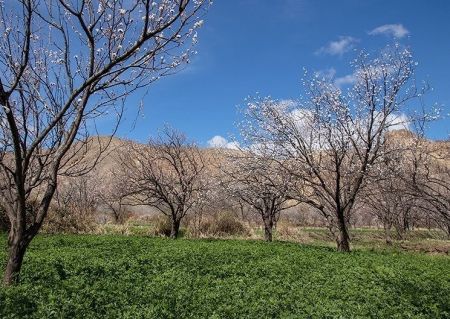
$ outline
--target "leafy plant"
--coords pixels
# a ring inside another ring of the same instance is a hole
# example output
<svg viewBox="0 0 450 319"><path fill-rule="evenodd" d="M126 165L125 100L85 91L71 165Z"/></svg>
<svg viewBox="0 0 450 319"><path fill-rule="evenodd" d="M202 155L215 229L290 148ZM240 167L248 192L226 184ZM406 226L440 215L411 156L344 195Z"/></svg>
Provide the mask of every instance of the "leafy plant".
<svg viewBox="0 0 450 319"><path fill-rule="evenodd" d="M33 242L25 258L22 281L19 285L0 289L0 318L234 318L450 318L450 296L449 257L387 251L355 251L349 254L338 253L332 248L305 246L292 243L276 242L270 245L257 241L227 240L174 240L147 237L107 235L40 235ZM0 245L6 245L6 235L0 235ZM1 250L0 258L6 259L5 251Z"/></svg>

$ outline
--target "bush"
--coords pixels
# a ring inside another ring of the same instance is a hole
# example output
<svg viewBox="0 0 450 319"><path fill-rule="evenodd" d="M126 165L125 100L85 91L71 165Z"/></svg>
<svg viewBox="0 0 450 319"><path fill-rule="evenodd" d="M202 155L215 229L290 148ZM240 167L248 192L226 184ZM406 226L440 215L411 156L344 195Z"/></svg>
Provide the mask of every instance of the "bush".
<svg viewBox="0 0 450 319"><path fill-rule="evenodd" d="M216 236L245 236L249 235L248 229L235 217L229 213L225 213L218 216L217 220L210 224L209 229L209 234Z"/></svg>
<svg viewBox="0 0 450 319"><path fill-rule="evenodd" d="M94 232L96 226L93 213L89 211L73 209L67 207L53 206L49 211L43 225L42 232L54 234L59 233L71 233L73 234Z"/></svg>
<svg viewBox="0 0 450 319"><path fill-rule="evenodd" d="M160 236L169 237L171 232L171 219L166 216L159 216L152 218L150 221L153 227L150 233L150 235L156 236Z"/></svg>
<svg viewBox="0 0 450 319"><path fill-rule="evenodd" d="M299 235L298 227L297 227L293 225L287 221L282 221L277 223L276 230L275 234L278 239L289 240L297 240Z"/></svg>
<svg viewBox="0 0 450 319"><path fill-rule="evenodd" d="M249 236L250 233L246 226L240 221L231 213L226 212L213 216L210 215L199 220L191 217L186 219L187 229L187 237L194 238L225 237L230 236Z"/></svg>

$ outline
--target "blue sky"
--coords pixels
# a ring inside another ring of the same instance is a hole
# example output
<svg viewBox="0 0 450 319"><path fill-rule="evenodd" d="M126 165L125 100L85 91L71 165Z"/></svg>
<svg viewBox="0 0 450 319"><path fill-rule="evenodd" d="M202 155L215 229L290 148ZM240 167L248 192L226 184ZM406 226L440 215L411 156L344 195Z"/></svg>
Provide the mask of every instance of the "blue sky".
<svg viewBox="0 0 450 319"><path fill-rule="evenodd" d="M335 77L344 79L352 72L348 63L358 49L377 50L396 40L410 47L418 63L417 79L428 81L434 90L425 97L426 104L440 103L446 114L450 113L450 1L360 0L327 1L323 0L216 0L205 18L205 23L199 35L198 53L186 69L153 85L144 97L139 92L127 100L128 111L117 135L144 142L166 123L184 132L201 146L207 146L207 141L217 134L226 138L237 134L235 124L239 119L236 107L245 105L245 98L258 92L263 96L269 95L281 99L298 99L301 94L300 80L303 73L303 67L313 71L335 70ZM428 133L430 137L439 139L446 138L450 133L450 120L448 118L432 125ZM144 111L133 127L132 123L136 118L136 108L143 99Z"/></svg>

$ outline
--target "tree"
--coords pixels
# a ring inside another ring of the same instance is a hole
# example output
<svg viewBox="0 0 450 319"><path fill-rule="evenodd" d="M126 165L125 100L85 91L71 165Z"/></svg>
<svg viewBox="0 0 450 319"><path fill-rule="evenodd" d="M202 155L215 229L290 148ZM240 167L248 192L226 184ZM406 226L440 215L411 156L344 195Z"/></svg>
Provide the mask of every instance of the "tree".
<svg viewBox="0 0 450 319"><path fill-rule="evenodd" d="M394 227L400 239L403 233L415 226L424 224L424 220L428 226L437 226L449 233L450 183L450 150L448 141L433 142L425 138L425 131L426 123L439 117L435 110L432 114L423 114L413 122L414 131L405 130L389 133L384 148L391 149L384 152L385 156L376 164L369 177L367 186L364 192L362 201L366 204L383 224L386 234L386 241L390 242L390 229Z"/></svg>
<svg viewBox="0 0 450 319"><path fill-rule="evenodd" d="M282 211L298 204L296 201L292 201L290 194L295 188L292 175L283 170L279 169L277 162L272 159L268 154L257 152L248 149L228 153L228 159L222 169L225 175L222 183L227 192L241 204L246 204L260 215L264 226L265 241L271 242L273 237L273 230L274 226L278 220Z"/></svg>
<svg viewBox="0 0 450 319"><path fill-rule="evenodd" d="M111 170L107 174L104 178L104 183L101 187L101 191L99 195L99 200L109 211L112 215L116 224L124 224L129 216L127 209L127 199L131 196L130 191L127 187L128 183L128 178L125 174Z"/></svg>
<svg viewBox="0 0 450 319"><path fill-rule="evenodd" d="M406 111L408 102L419 94L412 80L415 64L409 51L397 46L385 50L379 57L372 59L366 54L361 54L353 64L355 70L352 77L355 81L353 87L346 90L339 89L330 79L317 74L304 80L306 97L297 102L276 101L271 98L255 98L250 101L245 112L246 119L244 124L253 128L246 131L257 144L273 150L279 163L302 183L303 187L296 197L321 212L328 222L331 232L335 235L338 251L350 251L350 239L348 222L360 192L363 188L368 174L383 152L386 132L401 125L400 112Z"/></svg>
<svg viewBox="0 0 450 319"><path fill-rule="evenodd" d="M85 232L91 230L94 223L95 213L97 210L100 200L100 193L98 179L90 173L85 175L69 178L60 182L54 197L48 214L44 223L44 227L45 231L62 232L73 232L71 233Z"/></svg>
<svg viewBox="0 0 450 319"><path fill-rule="evenodd" d="M82 161L89 133L95 131L96 118L106 117L120 119L125 98L132 92L174 72L187 62L192 53L191 44L197 41L196 29L203 23L199 18L207 7L207 0L116 0L20 0L0 2L0 148L0 168L2 182L0 203L6 210L11 226L8 239L8 257L3 282L8 285L18 281L23 258L28 245L40 229L58 185L58 176L80 174L89 170L97 161ZM32 217L27 224L27 203L32 195L37 201L31 212Z"/></svg>
<svg viewBox="0 0 450 319"><path fill-rule="evenodd" d="M4 209L0 206L0 232L7 231L8 231L9 225L8 218Z"/></svg>
<svg viewBox="0 0 450 319"><path fill-rule="evenodd" d="M415 147L406 152L403 157L403 165L405 168L403 173L402 180L406 185L408 194L415 198L416 207L424 212L433 219L437 226L441 228L450 236L450 141L443 141L436 144L431 143L419 134L414 140Z"/></svg>
<svg viewBox="0 0 450 319"><path fill-rule="evenodd" d="M397 237L402 238L405 231L410 229L412 225L415 205L414 197L408 193L402 180L403 168L399 163L401 162L401 155L404 150L399 150L396 154L400 156L394 156L393 152L389 152L389 156L384 159L377 164L374 170L375 172L368 179L367 185L362 193L361 200L364 204L383 226L385 234L385 240L388 245L392 245L392 238L391 234L393 227L397 233Z"/></svg>
<svg viewBox="0 0 450 319"><path fill-rule="evenodd" d="M202 197L207 188L203 174L205 170L203 155L196 145L187 141L184 135L172 129L166 127L158 137L149 141L146 146L129 144L130 148L121 158L121 166L128 177L129 187L132 191L134 200L141 204L156 208L160 212L171 219L171 229L170 238L178 238L180 224L183 218L198 205L202 204Z"/></svg>

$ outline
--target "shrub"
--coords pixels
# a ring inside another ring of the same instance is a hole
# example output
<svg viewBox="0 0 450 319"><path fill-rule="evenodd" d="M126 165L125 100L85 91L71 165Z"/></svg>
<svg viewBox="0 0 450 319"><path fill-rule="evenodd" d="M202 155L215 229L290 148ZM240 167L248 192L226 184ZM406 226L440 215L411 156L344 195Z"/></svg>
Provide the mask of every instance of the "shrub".
<svg viewBox="0 0 450 319"><path fill-rule="evenodd" d="M169 237L171 232L171 220L166 216L158 216L154 218L152 218L151 222L153 225L152 230L149 235L158 236L162 236Z"/></svg>
<svg viewBox="0 0 450 319"><path fill-rule="evenodd" d="M54 206L49 211L45 220L42 230L42 232L55 234L56 233L71 233L75 234L80 233L86 233L93 232L96 226L93 213L91 211L83 210L76 209L68 207Z"/></svg>
<svg viewBox="0 0 450 319"><path fill-rule="evenodd" d="M277 238L282 239L296 240L299 234L298 229L299 228L294 225L293 225L287 221L281 221L283 222L278 222L276 228L276 234Z"/></svg>
<svg viewBox="0 0 450 319"><path fill-rule="evenodd" d="M229 213L224 213L219 215L217 219L209 226L209 234L216 236L240 236L249 235L248 229L235 217Z"/></svg>

